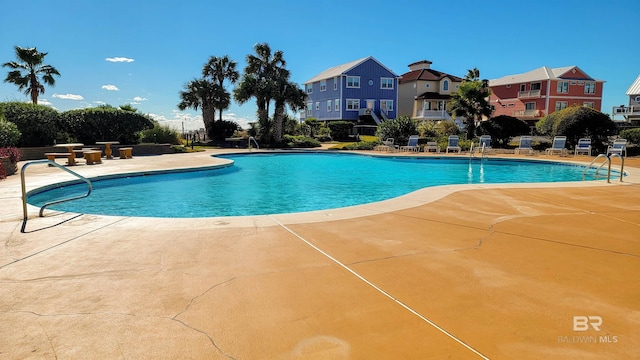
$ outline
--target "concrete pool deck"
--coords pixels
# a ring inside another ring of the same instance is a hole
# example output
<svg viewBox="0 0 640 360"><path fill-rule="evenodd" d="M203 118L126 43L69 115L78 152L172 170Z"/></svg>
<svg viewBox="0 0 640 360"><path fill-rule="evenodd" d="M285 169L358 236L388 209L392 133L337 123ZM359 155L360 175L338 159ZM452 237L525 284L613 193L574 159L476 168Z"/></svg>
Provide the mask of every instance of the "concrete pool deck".
<svg viewBox="0 0 640 360"><path fill-rule="evenodd" d="M623 184L599 182L555 184L479 185L449 186L421 190L396 199L350 208L282 215L194 219L164 219L65 214L47 210L45 218L37 218L37 208L30 207L26 233L21 233L22 211L19 175L0 181L0 230L3 245L0 251L0 358L241 359L629 359L640 354L640 158L627 158L625 169L630 173ZM210 157L218 150L199 153L140 157L126 160L106 160L100 165L80 165L70 169L86 176L214 165L218 160ZM27 169L28 189L71 178L62 171L35 164ZM590 161L586 156L563 158L538 155L535 159Z"/></svg>

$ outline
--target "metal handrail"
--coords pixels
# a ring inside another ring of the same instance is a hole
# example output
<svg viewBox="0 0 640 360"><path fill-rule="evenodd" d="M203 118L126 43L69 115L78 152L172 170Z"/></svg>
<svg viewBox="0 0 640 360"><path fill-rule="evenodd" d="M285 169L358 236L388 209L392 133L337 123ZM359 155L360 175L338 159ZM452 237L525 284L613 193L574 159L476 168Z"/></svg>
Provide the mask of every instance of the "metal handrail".
<svg viewBox="0 0 640 360"><path fill-rule="evenodd" d="M257 149L260 150L259 145L256 140L253 136L250 136L248 140L248 147L250 152L251 150L251 143L252 139L255 144Z"/></svg>
<svg viewBox="0 0 640 360"><path fill-rule="evenodd" d="M619 157L621 160L620 179L620 183L621 182L623 181L624 169L624 157L619 154L612 154L609 156L609 160L610 159L614 157ZM608 178L608 182L610 182L611 163L611 159L609 162Z"/></svg>
<svg viewBox="0 0 640 360"><path fill-rule="evenodd" d="M28 166L35 164L41 164L46 163L52 166L54 166L65 171L87 183L88 187L88 192L84 195L67 198L48 202L41 206L39 213L39 217L43 217L43 212L47 206L61 203L88 197L92 191L92 184L90 180L60 165L54 161L48 160L38 160L25 163L21 169L22 204L23 206L23 222L21 230L23 234L28 219L26 190L25 175L25 171Z"/></svg>
<svg viewBox="0 0 640 360"><path fill-rule="evenodd" d="M606 162L604 162L596 169L595 176L596 181L598 178L598 174L599 170L603 167L605 163L609 163L609 170L610 168L610 157L605 154L600 154L595 158L588 164L583 171L582 176L582 181L586 180L585 179L585 175L587 170L591 168L591 164L592 166L599 158L603 157L607 159Z"/></svg>

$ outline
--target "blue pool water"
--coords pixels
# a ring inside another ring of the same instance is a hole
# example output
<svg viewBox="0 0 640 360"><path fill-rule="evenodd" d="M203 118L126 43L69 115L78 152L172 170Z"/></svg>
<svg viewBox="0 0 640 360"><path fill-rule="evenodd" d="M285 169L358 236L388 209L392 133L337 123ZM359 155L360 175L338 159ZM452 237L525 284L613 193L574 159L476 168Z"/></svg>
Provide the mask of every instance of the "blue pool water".
<svg viewBox="0 0 640 360"><path fill-rule="evenodd" d="M349 154L312 153L264 154L249 154L225 156L235 162L233 166L217 169L135 176L93 181L93 192L88 198L51 206L50 209L93 214L157 217L203 217L252 215L299 212L343 207L390 199L425 187L450 184L579 181L582 177L582 167L548 162L503 160L499 159L431 158L374 157ZM86 193L87 185L82 183L29 194L28 203L39 206L48 201Z"/></svg>

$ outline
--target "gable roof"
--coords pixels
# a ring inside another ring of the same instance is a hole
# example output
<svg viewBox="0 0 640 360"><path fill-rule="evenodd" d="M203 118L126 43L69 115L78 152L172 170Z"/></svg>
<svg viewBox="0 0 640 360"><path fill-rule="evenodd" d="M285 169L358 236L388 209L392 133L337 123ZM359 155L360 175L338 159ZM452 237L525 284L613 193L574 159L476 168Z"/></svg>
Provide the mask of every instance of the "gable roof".
<svg viewBox="0 0 640 360"><path fill-rule="evenodd" d="M640 93L640 75L638 75L638 76L634 82L629 88L626 93L626 95L639 95Z"/></svg>
<svg viewBox="0 0 640 360"><path fill-rule="evenodd" d="M489 86L497 86L510 84L523 83L535 81L566 79L576 79L598 81L603 81L601 80L596 80L592 78L576 66L571 66L556 68L551 68L544 66L525 73L505 76L501 78L495 79L489 81ZM575 69L578 72L585 75L586 77L577 78L569 76L563 76Z"/></svg>
<svg viewBox="0 0 640 360"><path fill-rule="evenodd" d="M462 78L448 74L432 69L420 69L416 70L410 71L400 76L399 83L403 83L420 80L427 81L438 81L448 77L454 81L458 82L462 82L464 80Z"/></svg>
<svg viewBox="0 0 640 360"><path fill-rule="evenodd" d="M370 59L374 61L388 71L395 77L398 77L398 75L371 56L370 56L337 66L335 66L327 69L303 83L306 84L315 82L343 75L352 69L369 60Z"/></svg>

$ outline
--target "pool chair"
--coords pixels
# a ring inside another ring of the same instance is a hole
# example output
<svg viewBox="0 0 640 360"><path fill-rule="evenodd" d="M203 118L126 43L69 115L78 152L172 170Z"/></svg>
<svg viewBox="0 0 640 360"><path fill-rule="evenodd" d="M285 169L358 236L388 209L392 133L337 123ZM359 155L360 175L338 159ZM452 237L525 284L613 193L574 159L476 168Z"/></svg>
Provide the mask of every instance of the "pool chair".
<svg viewBox="0 0 640 360"><path fill-rule="evenodd" d="M411 135L408 140L408 142L406 146L401 146L400 149L402 151L417 151L419 150L418 145L419 136L417 135Z"/></svg>
<svg viewBox="0 0 640 360"><path fill-rule="evenodd" d="M478 150L478 152L482 152L482 149L484 145L485 152L487 152L491 150L491 136L489 135L481 135L479 139L479 143L477 148Z"/></svg>
<svg viewBox="0 0 640 360"><path fill-rule="evenodd" d="M514 151L515 154L519 154L524 151L528 152L526 153L530 155L531 155L535 152L534 151L532 147L532 137L530 136L521 136L519 145Z"/></svg>
<svg viewBox="0 0 640 360"><path fill-rule="evenodd" d="M552 155L557 152L560 156L562 156L567 155L568 151L565 147L566 141L566 136L555 136L553 140L552 145L551 147L546 149L545 152L548 155Z"/></svg>
<svg viewBox="0 0 640 360"><path fill-rule="evenodd" d="M395 150L394 139L392 138L388 138L385 140L383 140L381 145L376 146L375 150L382 151L391 151Z"/></svg>
<svg viewBox="0 0 640 360"><path fill-rule="evenodd" d="M424 150L425 152L429 152L433 151L437 153L440 153L440 149L437 143L438 142L430 141L432 142L427 142L426 147L425 145Z"/></svg>
<svg viewBox="0 0 640 360"><path fill-rule="evenodd" d="M578 143L575 148L574 155L575 156L576 156L580 153L585 153L589 156L591 156L591 139L589 138L582 138L578 140Z"/></svg>
<svg viewBox="0 0 640 360"><path fill-rule="evenodd" d="M446 153L448 154L450 150L453 151L457 151L459 154L461 151L461 149L459 145L459 137L456 135L450 135L448 139L448 145L447 143Z"/></svg>
<svg viewBox="0 0 640 360"><path fill-rule="evenodd" d="M626 155L626 148L627 140L625 139L618 139L614 140L613 144L608 147L607 151L607 155L614 154L618 154L621 156L625 157Z"/></svg>

